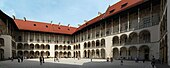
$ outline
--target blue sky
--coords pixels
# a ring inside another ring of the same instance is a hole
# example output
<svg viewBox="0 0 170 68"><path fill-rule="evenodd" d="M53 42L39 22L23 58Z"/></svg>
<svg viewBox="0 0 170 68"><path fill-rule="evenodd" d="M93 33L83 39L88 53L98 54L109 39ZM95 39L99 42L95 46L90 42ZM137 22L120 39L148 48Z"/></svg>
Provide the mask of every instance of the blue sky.
<svg viewBox="0 0 170 68"><path fill-rule="evenodd" d="M14 16L19 19L23 19L23 17L25 17L29 20L44 22L50 23L50 21L53 21L53 23L58 24L59 22L63 25L67 25L70 24L71 26L78 27L78 24L83 24L84 22L84 20L90 20L98 15L98 12L100 12L104 13L108 7L109 5L113 5L115 3L119 1L120 0L0 0L0 9L8 15L12 17L12 15L16 15Z"/></svg>

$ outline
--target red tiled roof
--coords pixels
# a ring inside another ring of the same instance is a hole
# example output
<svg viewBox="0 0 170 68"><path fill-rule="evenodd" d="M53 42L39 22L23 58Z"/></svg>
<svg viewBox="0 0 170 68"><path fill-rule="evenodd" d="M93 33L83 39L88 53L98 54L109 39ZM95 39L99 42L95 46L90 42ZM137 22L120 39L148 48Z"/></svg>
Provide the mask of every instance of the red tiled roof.
<svg viewBox="0 0 170 68"><path fill-rule="evenodd" d="M47 32L56 33L63 34L67 34L71 35L72 34L76 31L77 28L73 27L71 27L60 25L61 26L54 24L40 22L30 21L26 20L26 21L18 19L14 19L14 21L17 26L19 30L25 30L34 31Z"/></svg>
<svg viewBox="0 0 170 68"><path fill-rule="evenodd" d="M14 20L18 28L18 29L23 30L37 31L44 32L60 33L61 34L70 34L70 35L90 25L96 23L102 19L106 18L118 13L127 9L135 6L140 4L144 2L144 0L122 0L113 5L108 7L108 8L105 13L102 14L96 17L89 21L77 28L73 27L63 26L61 26L54 24L45 23L32 21L25 21L17 19ZM36 24L36 26L33 25ZM48 28L46 27L47 25L48 27Z"/></svg>
<svg viewBox="0 0 170 68"><path fill-rule="evenodd" d="M92 24L97 23L97 21L100 21L101 19L107 18L107 17L111 16L120 12L127 9L135 6L141 3L143 3L144 0L122 0L118 2L115 4L114 5L108 7L108 9L106 10L106 12L99 16L98 16L96 18L94 18L92 20L88 21L88 22L80 26L76 31L78 31ZM123 4L126 4L125 6L122 8L122 6ZM112 13L110 13L112 11ZM126 3L127 3L127 4Z"/></svg>

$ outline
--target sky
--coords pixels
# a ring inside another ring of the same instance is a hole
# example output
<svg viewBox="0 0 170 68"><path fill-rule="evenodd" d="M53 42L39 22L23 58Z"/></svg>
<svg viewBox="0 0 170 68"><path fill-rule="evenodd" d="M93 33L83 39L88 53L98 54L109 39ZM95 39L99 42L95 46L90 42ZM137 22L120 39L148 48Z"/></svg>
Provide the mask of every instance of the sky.
<svg viewBox="0 0 170 68"><path fill-rule="evenodd" d="M61 25L67 25L69 24L74 27L78 27L78 24L82 25L84 22L84 20L86 20L88 21L92 19L97 16L98 16L98 12L104 13L107 9L109 5L112 5L121 0L0 0L0 10L1 10L9 16L12 17L13 14L17 19L23 19L23 17L26 17L27 20L31 20L34 21L50 23L52 21L53 24L58 24L60 21Z"/></svg>

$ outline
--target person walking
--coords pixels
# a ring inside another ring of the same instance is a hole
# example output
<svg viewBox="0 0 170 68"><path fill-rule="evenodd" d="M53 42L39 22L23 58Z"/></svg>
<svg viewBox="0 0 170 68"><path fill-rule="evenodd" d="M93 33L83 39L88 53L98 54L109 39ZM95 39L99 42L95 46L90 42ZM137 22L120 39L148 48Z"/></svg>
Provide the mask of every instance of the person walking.
<svg viewBox="0 0 170 68"><path fill-rule="evenodd" d="M43 62L42 57L42 56L39 57L40 63L41 66L42 64L42 60Z"/></svg>
<svg viewBox="0 0 170 68"><path fill-rule="evenodd" d="M45 62L44 61L44 57L42 55L42 60L44 64Z"/></svg>
<svg viewBox="0 0 170 68"><path fill-rule="evenodd" d="M151 61L152 68L156 67L155 66L155 60L154 55Z"/></svg>

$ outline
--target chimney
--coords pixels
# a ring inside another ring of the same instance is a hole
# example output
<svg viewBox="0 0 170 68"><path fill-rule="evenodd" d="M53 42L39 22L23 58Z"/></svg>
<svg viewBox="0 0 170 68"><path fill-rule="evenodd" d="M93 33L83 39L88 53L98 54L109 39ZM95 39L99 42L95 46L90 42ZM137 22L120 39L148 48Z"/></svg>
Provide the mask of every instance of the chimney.
<svg viewBox="0 0 170 68"><path fill-rule="evenodd" d="M79 27L82 25L78 24Z"/></svg>
<svg viewBox="0 0 170 68"><path fill-rule="evenodd" d="M50 21L51 25L53 21Z"/></svg>
<svg viewBox="0 0 170 68"><path fill-rule="evenodd" d="M60 21L58 25L60 26Z"/></svg>
<svg viewBox="0 0 170 68"><path fill-rule="evenodd" d="M70 24L68 24L68 27L70 27Z"/></svg>
<svg viewBox="0 0 170 68"><path fill-rule="evenodd" d="M26 17L24 17L24 21L26 21Z"/></svg>
<svg viewBox="0 0 170 68"><path fill-rule="evenodd" d="M85 23L89 21L85 20L84 20Z"/></svg>
<svg viewBox="0 0 170 68"><path fill-rule="evenodd" d="M15 16L13 14L12 16L15 21Z"/></svg>
<svg viewBox="0 0 170 68"><path fill-rule="evenodd" d="M98 11L98 15L101 15L103 13L99 12Z"/></svg>

